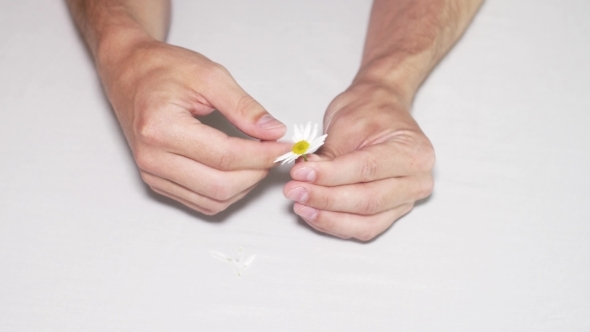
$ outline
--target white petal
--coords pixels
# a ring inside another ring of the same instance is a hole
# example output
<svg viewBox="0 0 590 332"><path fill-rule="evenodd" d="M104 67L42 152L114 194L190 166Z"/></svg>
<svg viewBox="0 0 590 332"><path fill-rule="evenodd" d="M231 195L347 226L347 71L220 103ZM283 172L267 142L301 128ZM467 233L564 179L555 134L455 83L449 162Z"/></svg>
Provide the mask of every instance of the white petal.
<svg viewBox="0 0 590 332"><path fill-rule="evenodd" d="M305 130L304 125L299 125L299 136L297 138L297 142L303 140L304 138L304 132Z"/></svg>
<svg viewBox="0 0 590 332"><path fill-rule="evenodd" d="M238 256L236 260L238 262L240 262L242 260L243 256L243 249L244 248L240 247L238 252Z"/></svg>
<svg viewBox="0 0 590 332"><path fill-rule="evenodd" d="M298 155L293 153L293 156L291 156L283 161L281 164L282 165L286 163L289 163L295 160L300 156Z"/></svg>
<svg viewBox="0 0 590 332"><path fill-rule="evenodd" d="M255 260L256 256L255 254L251 256L244 262L244 267L249 267L250 264Z"/></svg>
<svg viewBox="0 0 590 332"><path fill-rule="evenodd" d="M313 144L318 143L322 143L323 145L323 143L327 137L328 135L329 134L325 134L315 139L312 143Z"/></svg>
<svg viewBox="0 0 590 332"><path fill-rule="evenodd" d="M296 160L296 159L300 157L300 155L295 154L287 160L286 160L282 163L289 163Z"/></svg>
<svg viewBox="0 0 590 332"><path fill-rule="evenodd" d="M294 130L293 141L296 142L301 139L302 133L299 128L297 124L294 125Z"/></svg>
<svg viewBox="0 0 590 332"><path fill-rule="evenodd" d="M274 163L287 159L293 156L294 155L296 155L292 152L289 152L275 159Z"/></svg>
<svg viewBox="0 0 590 332"><path fill-rule="evenodd" d="M211 249L210 254L215 258L226 262L230 262L232 259L225 255L225 254L212 250Z"/></svg>
<svg viewBox="0 0 590 332"><path fill-rule="evenodd" d="M318 134L318 125L317 122L314 126L313 124L313 131L311 133L311 137L310 135L309 140L310 142L314 140L316 135Z"/></svg>
<svg viewBox="0 0 590 332"><path fill-rule="evenodd" d="M323 144L319 144L319 145L312 146L307 150L306 154L311 154L317 151Z"/></svg>
<svg viewBox="0 0 590 332"><path fill-rule="evenodd" d="M315 139L307 150L306 154L307 153L313 153L319 149L324 143L324 141L327 136L327 134L324 135L319 137Z"/></svg>
<svg viewBox="0 0 590 332"><path fill-rule="evenodd" d="M305 130L303 135L303 139L309 142L310 141L309 137L311 130L311 122L308 122L305 127Z"/></svg>

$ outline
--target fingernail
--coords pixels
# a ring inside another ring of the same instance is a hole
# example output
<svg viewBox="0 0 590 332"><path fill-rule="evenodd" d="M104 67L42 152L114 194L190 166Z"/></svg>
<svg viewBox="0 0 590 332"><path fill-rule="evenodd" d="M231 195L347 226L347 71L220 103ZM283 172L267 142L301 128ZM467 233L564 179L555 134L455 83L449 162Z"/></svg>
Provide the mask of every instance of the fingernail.
<svg viewBox="0 0 590 332"><path fill-rule="evenodd" d="M287 198L300 203L306 202L309 196L307 191L302 187L296 187L287 193Z"/></svg>
<svg viewBox="0 0 590 332"><path fill-rule="evenodd" d="M277 120L272 116L269 114L267 114L263 116L258 120L257 125L261 128L267 130L273 129L281 127L284 127L284 124Z"/></svg>
<svg viewBox="0 0 590 332"><path fill-rule="evenodd" d="M297 211L296 212L297 214L307 221L314 221L317 216L317 210L313 208L305 206L304 207Z"/></svg>
<svg viewBox="0 0 590 332"><path fill-rule="evenodd" d="M304 167L299 169L292 175L295 180L311 182L315 180L316 176L315 170L311 168L308 167Z"/></svg>

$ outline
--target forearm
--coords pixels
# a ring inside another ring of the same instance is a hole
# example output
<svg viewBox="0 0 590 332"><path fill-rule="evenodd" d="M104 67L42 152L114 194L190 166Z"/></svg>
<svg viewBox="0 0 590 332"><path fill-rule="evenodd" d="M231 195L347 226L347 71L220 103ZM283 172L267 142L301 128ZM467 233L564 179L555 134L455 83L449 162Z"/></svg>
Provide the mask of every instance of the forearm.
<svg viewBox="0 0 590 332"><path fill-rule="evenodd" d="M357 75L354 80L353 85L368 82L381 84L393 89L407 104L411 102L419 86L437 63L459 38L475 14L483 0L374 0L361 66Z"/></svg>
<svg viewBox="0 0 590 332"><path fill-rule="evenodd" d="M67 0L72 15L81 33L89 47L97 63L104 54L112 55L118 53L117 47L142 38L151 38L162 41L165 39L169 25L170 9L170 0Z"/></svg>

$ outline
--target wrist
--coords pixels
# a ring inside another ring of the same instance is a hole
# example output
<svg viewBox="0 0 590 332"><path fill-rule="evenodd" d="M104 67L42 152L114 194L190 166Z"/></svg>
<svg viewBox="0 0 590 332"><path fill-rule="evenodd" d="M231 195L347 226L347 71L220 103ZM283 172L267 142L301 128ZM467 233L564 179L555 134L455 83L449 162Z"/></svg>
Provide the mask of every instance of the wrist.
<svg viewBox="0 0 590 332"><path fill-rule="evenodd" d="M390 115L395 114L400 114L404 119L410 114L411 104L411 99L405 94L395 87L378 79L356 79L353 83L333 100L328 107L324 116L324 126L325 130L329 130L332 125L333 121L339 117L349 117L363 119L363 122L370 121L382 122L383 118L373 116L370 114L380 114L384 111Z"/></svg>
<svg viewBox="0 0 590 332"><path fill-rule="evenodd" d="M113 66L121 62L126 58L136 49L143 44L150 42L154 40L147 32L137 25L129 24L119 24L103 29L101 36L97 40L94 56L97 68L100 73Z"/></svg>
<svg viewBox="0 0 590 332"><path fill-rule="evenodd" d="M372 87L375 89L386 90L390 92L393 96L404 104L409 105L411 104L424 75L417 68L413 68L407 61L404 62L397 60L392 56L370 61L362 64L356 76L351 84L351 88L356 87Z"/></svg>

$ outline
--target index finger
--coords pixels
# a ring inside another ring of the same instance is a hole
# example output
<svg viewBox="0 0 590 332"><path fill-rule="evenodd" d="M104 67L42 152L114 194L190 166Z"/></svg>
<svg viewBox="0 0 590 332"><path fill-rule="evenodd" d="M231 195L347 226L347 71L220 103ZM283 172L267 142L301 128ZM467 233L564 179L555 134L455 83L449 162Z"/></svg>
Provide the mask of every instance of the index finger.
<svg viewBox="0 0 590 332"><path fill-rule="evenodd" d="M245 169L268 169L272 167L276 158L289 150L291 146L287 143L272 141L262 141L231 137L220 131L199 122L187 113L185 121L177 121L166 126L166 130L159 130L155 133L142 135L150 137L151 143L161 147L168 151L188 158L213 168L224 171L231 171Z"/></svg>
<svg viewBox="0 0 590 332"><path fill-rule="evenodd" d="M434 163L434 155L432 151L424 151L420 148L400 145L399 143L383 143L366 147L337 157L331 160L324 158L317 161L301 162L296 164L291 170L291 175L294 180L310 182L321 186L334 186L375 181L393 177L400 177L430 171Z"/></svg>

